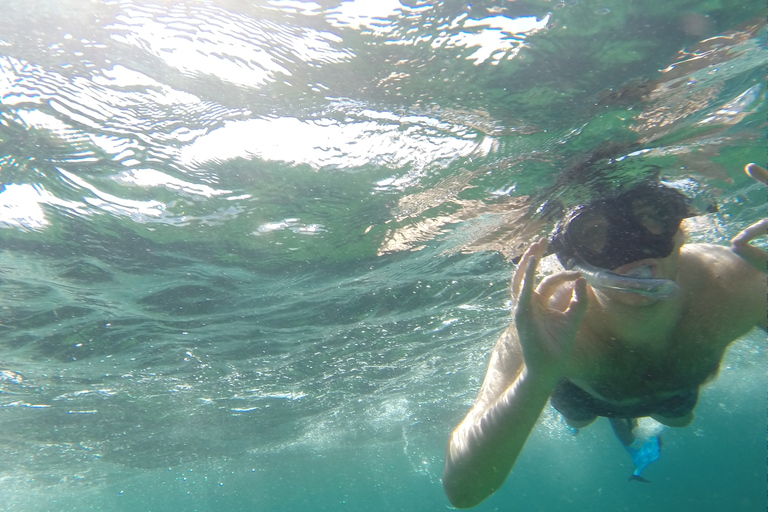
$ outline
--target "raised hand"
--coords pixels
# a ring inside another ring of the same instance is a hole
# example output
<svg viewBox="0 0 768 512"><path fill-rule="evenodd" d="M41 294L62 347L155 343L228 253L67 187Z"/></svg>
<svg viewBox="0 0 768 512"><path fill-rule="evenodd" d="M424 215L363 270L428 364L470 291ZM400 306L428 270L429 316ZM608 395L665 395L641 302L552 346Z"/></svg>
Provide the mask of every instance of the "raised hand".
<svg viewBox="0 0 768 512"><path fill-rule="evenodd" d="M736 235L731 241L731 248L733 252L741 257L754 267L763 272L768 272L768 253L761 249L750 244L751 241L768 235L768 219L763 219L754 223ZM768 184L768 170L753 163L751 163L745 166L745 172L759 183Z"/></svg>
<svg viewBox="0 0 768 512"><path fill-rule="evenodd" d="M743 230L731 240L731 247L732 251L741 257L754 267L763 272L768 272L768 253L762 249L751 245L750 242L754 239L767 236L768 232L768 219L762 219Z"/></svg>
<svg viewBox="0 0 768 512"><path fill-rule="evenodd" d="M547 240L539 240L531 245L521 260L512 282L512 293L516 300L514 315L526 369L532 377L556 381L561 378L571 354L575 337L587 307L587 299L586 282L578 272L563 272L546 277L534 291L534 284L537 267L547 248ZM575 281L571 298L565 312L550 306L550 300L553 294L560 286L569 281Z"/></svg>

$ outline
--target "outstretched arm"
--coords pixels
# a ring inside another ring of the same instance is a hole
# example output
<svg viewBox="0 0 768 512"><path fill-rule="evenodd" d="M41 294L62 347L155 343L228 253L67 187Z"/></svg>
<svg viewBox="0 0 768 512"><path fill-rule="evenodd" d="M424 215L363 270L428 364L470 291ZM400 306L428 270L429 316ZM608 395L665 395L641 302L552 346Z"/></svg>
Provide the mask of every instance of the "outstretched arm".
<svg viewBox="0 0 768 512"><path fill-rule="evenodd" d="M765 237L768 233L768 219L762 219L742 231L731 240L731 248L733 252L740 256L752 266L764 273L768 273L768 253L764 250L750 244L751 241L759 237Z"/></svg>
<svg viewBox="0 0 768 512"><path fill-rule="evenodd" d="M567 272L548 277L534 290L535 273L538 262L546 250L546 241L533 243L522 258L512 283L512 293L517 297L513 322L500 337L493 351L486 376L476 401L466 417L452 433L449 441L443 478L445 492L453 505L460 508L473 507L488 497L500 487L508 475L556 384L562 377L572 349L574 339L587 305L586 283L576 272ZM565 282L575 280L574 291L568 308L564 311L549 309L549 299L556 289Z"/></svg>

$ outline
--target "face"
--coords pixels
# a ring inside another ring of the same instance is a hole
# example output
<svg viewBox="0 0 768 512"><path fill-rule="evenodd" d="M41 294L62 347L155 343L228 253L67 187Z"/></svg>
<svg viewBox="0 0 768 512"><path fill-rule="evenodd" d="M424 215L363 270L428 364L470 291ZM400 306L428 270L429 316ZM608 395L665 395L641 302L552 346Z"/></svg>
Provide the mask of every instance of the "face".
<svg viewBox="0 0 768 512"><path fill-rule="evenodd" d="M673 238L674 244L672 252L664 258L649 258L639 260L611 269L616 274L662 279L676 280L681 247L684 243L686 235L679 229ZM659 299L634 293L614 290L600 290L600 294L613 301L632 306L643 306L657 303Z"/></svg>

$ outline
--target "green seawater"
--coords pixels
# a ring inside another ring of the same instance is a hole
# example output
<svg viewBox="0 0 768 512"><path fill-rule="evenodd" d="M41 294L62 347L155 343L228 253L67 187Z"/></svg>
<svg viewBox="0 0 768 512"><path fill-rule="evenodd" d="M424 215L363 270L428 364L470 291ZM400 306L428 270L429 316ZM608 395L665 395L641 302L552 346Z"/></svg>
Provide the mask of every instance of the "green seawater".
<svg viewBox="0 0 768 512"><path fill-rule="evenodd" d="M432 2L397 0L26 1L0 0L0 508L13 511L434 511L451 509L440 483L447 437L475 399L493 343L509 322L511 261L533 238L549 233L563 208L656 178L684 190L700 213L686 228L691 241L724 244L741 229L765 215L766 189L742 172L748 161L766 165L766 11L765 2L622 0ZM704 386L693 426L662 431L662 457L642 474L653 483L627 482L633 463L603 419L574 436L550 407L546 409L506 485L477 511L758 511L766 508L766 334L755 331L731 345L717 379Z"/></svg>

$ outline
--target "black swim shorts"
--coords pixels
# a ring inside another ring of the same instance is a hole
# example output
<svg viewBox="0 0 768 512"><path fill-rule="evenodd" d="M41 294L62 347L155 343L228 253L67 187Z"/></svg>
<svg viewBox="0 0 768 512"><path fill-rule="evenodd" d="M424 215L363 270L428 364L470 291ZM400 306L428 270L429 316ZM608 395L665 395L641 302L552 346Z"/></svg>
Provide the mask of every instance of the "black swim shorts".
<svg viewBox="0 0 768 512"><path fill-rule="evenodd" d="M575 421L587 421L599 416L610 418L637 418L649 416L655 414L670 418L683 417L693 410L698 402L699 394L698 388L677 394L669 398L659 401L628 405L614 404L595 397L565 378L558 383L549 400L552 406L566 418Z"/></svg>

